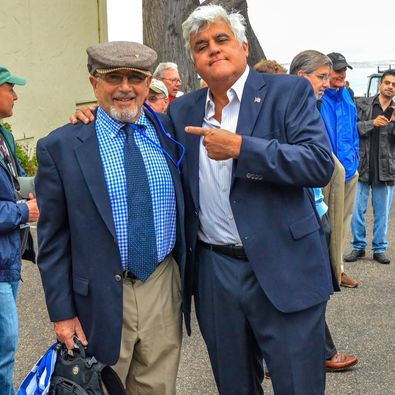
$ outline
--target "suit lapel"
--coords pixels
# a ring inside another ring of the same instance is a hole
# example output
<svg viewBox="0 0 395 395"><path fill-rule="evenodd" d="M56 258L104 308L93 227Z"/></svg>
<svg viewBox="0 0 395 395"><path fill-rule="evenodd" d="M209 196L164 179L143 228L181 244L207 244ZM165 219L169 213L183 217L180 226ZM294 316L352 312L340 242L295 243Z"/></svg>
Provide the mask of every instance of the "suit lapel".
<svg viewBox="0 0 395 395"><path fill-rule="evenodd" d="M264 81L261 75L252 70L250 71L245 84L241 101L238 122L236 130L236 134L247 135L251 135L253 131L258 115L261 110L265 97L267 89Z"/></svg>
<svg viewBox="0 0 395 395"><path fill-rule="evenodd" d="M240 105L239 116L236 129L236 133L242 135L251 136L253 131L259 114L263 105L267 90L267 88L262 76L253 70L250 70L244 87L243 94ZM237 164L237 160L233 160L232 177L231 188L235 180L235 169Z"/></svg>
<svg viewBox="0 0 395 395"><path fill-rule="evenodd" d="M81 131L77 137L80 143L75 149L75 152L82 172L94 202L100 214L112 235L116 238L115 228L111 206L105 181L103 168L100 156L98 141L96 135L95 122L93 122L88 125L81 126Z"/></svg>
<svg viewBox="0 0 395 395"><path fill-rule="evenodd" d="M199 209L199 162L200 140L200 136L190 134L186 134L186 152L187 170L188 184L190 188L190 192L196 209ZM191 110L184 115L188 120L184 126L195 126L202 127L205 111L205 106L207 94L207 89L204 89L197 92L196 102L192 102Z"/></svg>

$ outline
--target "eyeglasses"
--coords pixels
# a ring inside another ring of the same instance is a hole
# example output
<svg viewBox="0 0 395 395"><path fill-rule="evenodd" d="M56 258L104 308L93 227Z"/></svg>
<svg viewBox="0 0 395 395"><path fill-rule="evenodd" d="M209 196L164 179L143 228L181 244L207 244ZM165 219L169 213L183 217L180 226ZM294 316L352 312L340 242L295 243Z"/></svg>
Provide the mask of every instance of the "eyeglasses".
<svg viewBox="0 0 395 395"><path fill-rule="evenodd" d="M329 75L327 74L320 74L308 73L306 74L311 74L318 78L319 79L323 81L328 81L329 79Z"/></svg>
<svg viewBox="0 0 395 395"><path fill-rule="evenodd" d="M155 103L160 100L165 100L166 98L162 96L162 97L151 95L153 96L149 95L147 98L147 101L154 103Z"/></svg>
<svg viewBox="0 0 395 395"><path fill-rule="evenodd" d="M96 77L102 79L109 84L114 86L122 84L125 78L127 79L129 85L136 85L146 80L147 76L141 73L131 73L127 74L115 73L108 73L106 74L96 74Z"/></svg>
<svg viewBox="0 0 395 395"><path fill-rule="evenodd" d="M173 79L167 78L161 78L161 80L168 80L173 84L180 84L183 82L178 78L171 78Z"/></svg>
<svg viewBox="0 0 395 395"><path fill-rule="evenodd" d="M385 80L381 82L383 83L383 84L387 86L391 86L390 85L394 88L395 88L395 82L387 81L389 80Z"/></svg>

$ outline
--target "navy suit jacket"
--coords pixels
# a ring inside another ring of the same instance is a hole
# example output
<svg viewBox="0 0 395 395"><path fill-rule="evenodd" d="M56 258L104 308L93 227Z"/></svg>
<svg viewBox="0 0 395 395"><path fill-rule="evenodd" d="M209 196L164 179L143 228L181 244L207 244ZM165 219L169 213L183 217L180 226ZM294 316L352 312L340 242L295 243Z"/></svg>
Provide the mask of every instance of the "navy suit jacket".
<svg viewBox="0 0 395 395"><path fill-rule="evenodd" d="M308 80L299 77L259 74L251 69L244 88L236 132L243 137L239 159L234 160L233 174L229 199L240 236L250 263L264 292L276 308L283 312L295 312L326 301L333 290L331 273L326 244L309 187L319 187L328 184L333 170L333 164L324 126L316 106L316 100ZM169 107L168 114L172 122L177 139L185 145L186 157L183 163L183 178L186 214L187 262L194 264L199 223L199 136L185 134L184 129L187 125L202 126L205 109L207 89L202 89L176 99Z"/></svg>
<svg viewBox="0 0 395 395"><path fill-rule="evenodd" d="M111 365L117 362L119 357L123 311L123 283L120 279L122 269L119 250L116 239L115 226L101 160L95 126L94 122L88 125L80 124L63 126L39 141L37 145L38 173L36 179L36 190L40 213L38 228L39 251L38 262L44 288L48 311L52 322L78 317L89 342L88 352L102 362ZM177 238L173 254L180 267L181 278L183 282L185 268L185 241L183 229L184 205L180 174L173 164L166 157L173 180L177 203ZM175 156L175 146L158 131L159 140L164 147ZM158 125L149 113L146 113L158 130ZM189 323L189 316L185 316L186 322Z"/></svg>

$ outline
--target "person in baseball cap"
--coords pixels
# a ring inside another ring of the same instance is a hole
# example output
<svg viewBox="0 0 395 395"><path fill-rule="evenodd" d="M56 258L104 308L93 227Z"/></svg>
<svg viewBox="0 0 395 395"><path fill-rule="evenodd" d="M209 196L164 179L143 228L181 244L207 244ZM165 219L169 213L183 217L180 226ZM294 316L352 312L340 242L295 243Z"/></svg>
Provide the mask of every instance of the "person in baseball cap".
<svg viewBox="0 0 395 395"><path fill-rule="evenodd" d="M182 188L173 145L180 146L165 130L158 117L143 106L150 89L152 67L157 57L156 52L145 45L133 42L119 41L98 44L87 48L89 79L99 104L92 123L66 124L37 143L38 172L36 177L37 195L43 216L38 226L40 249L38 260L50 319L54 324L55 335L69 350L73 348L75 335L87 349L87 354L108 365L113 365L128 393L174 394L182 339L181 284L180 274L185 270L185 249Z"/></svg>
<svg viewBox="0 0 395 395"><path fill-rule="evenodd" d="M338 71L346 68L353 69L353 67L352 66L348 64L345 57L341 54L336 52L333 52L326 55L331 59L333 66L333 70Z"/></svg>
<svg viewBox="0 0 395 395"><path fill-rule="evenodd" d="M21 86L26 84L26 80L23 78L12 75L9 70L5 67L1 65L0 66L0 85L7 83L14 85L21 85Z"/></svg>
<svg viewBox="0 0 395 395"><path fill-rule="evenodd" d="M18 97L14 90L14 85L25 85L27 81L23 78L12 75L8 69L0 64L0 119L12 116L14 103L18 98Z"/></svg>
<svg viewBox="0 0 395 395"><path fill-rule="evenodd" d="M18 327L17 292L21 278L21 258L34 261L35 257L28 223L37 221L39 212L36 200L32 193L28 194L28 200L21 199L20 190L20 185L17 179L26 181L26 175L19 162L16 153L16 145L13 135L5 126L0 123L0 249L0 367L0 394L14 394L13 385L13 377L15 353L18 345ZM18 97L14 89L14 85L26 85L26 79L12 75L6 67L0 65L0 121L13 115L14 104ZM28 240L27 244L22 242Z"/></svg>
<svg viewBox="0 0 395 395"><path fill-rule="evenodd" d="M347 69L352 69L352 67L347 61L343 54L333 52L326 55L332 60L333 68L329 75L329 88L326 89L323 96L320 110L330 142L333 153L341 163L344 168L345 174L344 193L337 196L338 200L342 199L344 203L343 228L345 231L350 223L352 214L358 178L359 152L359 136L357 126L357 114L355 104L345 86ZM341 266L341 286L351 288L355 288L359 285L358 281L344 272L344 263ZM341 252L340 256L343 256L343 249L347 232L344 231L341 246Z"/></svg>
<svg viewBox="0 0 395 395"><path fill-rule="evenodd" d="M166 112L167 107L168 103L168 91L166 85L161 81L157 79L153 78L150 85L149 93L146 99L146 102L154 111L162 113Z"/></svg>

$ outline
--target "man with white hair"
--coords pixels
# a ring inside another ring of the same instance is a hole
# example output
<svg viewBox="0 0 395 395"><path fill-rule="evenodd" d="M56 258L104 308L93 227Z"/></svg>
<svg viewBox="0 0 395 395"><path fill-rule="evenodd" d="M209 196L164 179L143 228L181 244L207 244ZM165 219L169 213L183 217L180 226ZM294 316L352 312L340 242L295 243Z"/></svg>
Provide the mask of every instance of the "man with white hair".
<svg viewBox="0 0 395 395"><path fill-rule="evenodd" d="M187 147L181 175L184 186L188 277L183 284L184 295L194 295L198 322L207 347L219 394L251 395L262 394L263 357L268 365L275 393L281 395L295 394L312 395L325 394L325 307L334 287L325 239L309 188L325 186L333 173L333 162L324 128L310 84L307 80L287 75L259 74L247 66L248 47L243 16L238 13L228 13L219 5L199 6L183 24L183 34L196 71L209 87L186 94L170 104L167 112L178 140ZM89 122L90 114L76 113L83 122ZM191 306L184 305L184 314L189 314Z"/></svg>
<svg viewBox="0 0 395 395"><path fill-rule="evenodd" d="M324 318L326 303L333 290L332 278L324 236L309 188L323 186L329 182L333 169L333 162L313 92L307 80L285 75L265 75L256 73L247 66L248 44L246 39L244 18L238 13L227 13L220 5L199 6L183 24L183 35L197 73L207 82L208 87L185 95L169 105L168 112L178 137L186 146L187 154L182 173L186 202L187 262L194 266L194 293L197 317L209 354L219 394L262 394L262 357L267 362L275 394L323 394L325 386Z"/></svg>
<svg viewBox="0 0 395 395"><path fill-rule="evenodd" d="M153 77L162 81L163 81L167 88L169 95L168 99L169 103L179 96L183 94L180 90L182 82L179 75L178 68L177 64L170 62L163 62L158 65L153 74Z"/></svg>

